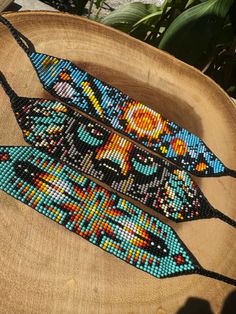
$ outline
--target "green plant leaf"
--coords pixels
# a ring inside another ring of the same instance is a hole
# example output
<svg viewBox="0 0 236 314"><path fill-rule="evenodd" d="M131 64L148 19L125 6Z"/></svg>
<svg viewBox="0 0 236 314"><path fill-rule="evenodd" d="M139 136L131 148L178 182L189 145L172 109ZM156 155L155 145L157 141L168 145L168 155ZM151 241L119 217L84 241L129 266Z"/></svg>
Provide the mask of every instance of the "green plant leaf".
<svg viewBox="0 0 236 314"><path fill-rule="evenodd" d="M201 3L203 1L199 0L189 0L186 5L186 8L189 8L196 5Z"/></svg>
<svg viewBox="0 0 236 314"><path fill-rule="evenodd" d="M160 48L167 51L182 60L199 68L203 68L213 56L219 33L224 24L225 19L234 1L235 0L209 0L188 9L182 13L173 21L164 34L160 42L159 47Z"/></svg>
<svg viewBox="0 0 236 314"><path fill-rule="evenodd" d="M100 7L102 0L96 0L95 4L97 9Z"/></svg>
<svg viewBox="0 0 236 314"><path fill-rule="evenodd" d="M162 11L159 11L155 12L145 16L134 24L133 27L134 28L143 23L149 20L153 17L160 16L162 13Z"/></svg>
<svg viewBox="0 0 236 314"><path fill-rule="evenodd" d="M113 27L128 33L134 28L134 25L138 26L143 23L147 23L149 21L154 19L158 20L162 12L162 7L165 3L161 7L157 7L156 5L151 4L147 4L139 2L134 2L136 3L131 3L123 6L112 12L100 21L105 24Z"/></svg>

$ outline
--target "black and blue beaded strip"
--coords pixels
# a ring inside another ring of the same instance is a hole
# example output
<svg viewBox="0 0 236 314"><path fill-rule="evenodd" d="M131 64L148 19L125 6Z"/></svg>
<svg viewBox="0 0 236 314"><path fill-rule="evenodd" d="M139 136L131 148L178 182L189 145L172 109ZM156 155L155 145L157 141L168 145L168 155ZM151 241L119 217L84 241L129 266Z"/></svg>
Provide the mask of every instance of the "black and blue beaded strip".
<svg viewBox="0 0 236 314"><path fill-rule="evenodd" d="M0 147L0 189L20 201L79 235L93 244L134 266L158 278L192 274L199 274L207 276L223 281L232 285L236 285L236 280L203 269L196 259L189 251L171 227L145 212L124 199L100 186L89 179L81 175L69 167L57 161L36 148L28 147Z"/></svg>
<svg viewBox="0 0 236 314"><path fill-rule="evenodd" d="M236 227L236 222L211 206L199 188L188 173L144 150L117 134L109 131L99 124L56 101L18 97L12 89L0 71L0 82L10 98L12 107L25 139L30 145L37 147L61 161L84 173L92 176L110 186L115 190L129 196L134 199L162 214L176 222L182 222L199 219L210 218L219 218Z"/></svg>
<svg viewBox="0 0 236 314"><path fill-rule="evenodd" d="M236 172L227 168L205 144L202 140L190 132L174 123L140 102L133 99L116 88L94 77L85 71L77 67L70 61L40 53L35 52L32 48L32 44L24 37L22 42L22 35L2 16L0 16L0 22L7 26L18 43L26 53L33 65L44 88L54 96L66 103L90 115L129 137L159 154L177 165L181 168L186 170L197 176L218 176L229 175L235 177Z"/></svg>

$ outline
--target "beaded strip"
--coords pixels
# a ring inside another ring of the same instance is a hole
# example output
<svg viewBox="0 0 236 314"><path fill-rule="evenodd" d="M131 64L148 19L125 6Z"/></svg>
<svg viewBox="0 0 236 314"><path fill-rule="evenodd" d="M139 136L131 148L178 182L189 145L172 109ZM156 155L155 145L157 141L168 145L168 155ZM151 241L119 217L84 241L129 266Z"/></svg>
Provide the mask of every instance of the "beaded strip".
<svg viewBox="0 0 236 314"><path fill-rule="evenodd" d="M29 44L29 40L24 37L25 45L22 40L22 36L6 19L1 16L0 21L9 28L17 42L21 46L28 56L33 65L44 88L54 96L66 103L86 113L108 125L159 154L184 169L198 176L218 176L227 175L236 176L236 172L225 167L222 163L205 144L201 139L175 123L169 120L140 102L133 99L116 88L92 76L69 61L33 51Z"/></svg>
<svg viewBox="0 0 236 314"><path fill-rule="evenodd" d="M53 220L109 253L146 272L158 278L162 278L187 274L201 274L236 285L236 280L203 269L195 258L189 251L171 227L152 216L115 194L110 192L87 178L79 174L71 168L57 161L36 148L28 147L0 147L0 189Z"/></svg>
<svg viewBox="0 0 236 314"><path fill-rule="evenodd" d="M37 147L61 161L73 167L102 181L117 191L127 195L171 219L178 222L207 218L219 218L236 227L236 222L231 219L211 206L198 187L187 173L152 154L139 148L137 145L106 129L102 126L59 102L41 99L23 98L16 95L7 82L4 76L0 71L0 82L9 96L17 120L22 130L25 140L31 145Z"/></svg>

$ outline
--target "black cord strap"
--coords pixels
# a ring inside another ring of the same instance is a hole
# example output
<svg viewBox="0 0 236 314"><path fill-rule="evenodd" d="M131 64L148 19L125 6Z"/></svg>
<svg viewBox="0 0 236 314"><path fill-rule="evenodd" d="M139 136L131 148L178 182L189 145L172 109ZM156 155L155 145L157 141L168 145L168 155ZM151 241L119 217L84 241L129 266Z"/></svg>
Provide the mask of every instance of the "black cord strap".
<svg viewBox="0 0 236 314"><path fill-rule="evenodd" d="M236 171L228 168L226 168L226 172L225 170L226 175L236 178Z"/></svg>
<svg viewBox="0 0 236 314"><path fill-rule="evenodd" d="M19 31L17 31L9 21L2 16L0 14L0 22L6 26L8 28L15 39L16 41L19 45L25 52L28 56L32 49L33 45L29 42L29 40L25 38L25 37L21 35Z"/></svg>
<svg viewBox="0 0 236 314"><path fill-rule="evenodd" d="M213 278L219 281L222 281L226 283L231 285L236 286L236 280L215 272L207 270L203 268L200 268L195 271L198 274L208 277Z"/></svg>
<svg viewBox="0 0 236 314"><path fill-rule="evenodd" d="M6 93L9 97L11 101L12 102L17 101L15 100L19 98L18 96L8 83L5 77L1 71L0 72L0 83L5 91Z"/></svg>
<svg viewBox="0 0 236 314"><path fill-rule="evenodd" d="M219 211L215 209L216 217L225 222L229 224L235 228L236 228L236 221L235 221L226 215Z"/></svg>

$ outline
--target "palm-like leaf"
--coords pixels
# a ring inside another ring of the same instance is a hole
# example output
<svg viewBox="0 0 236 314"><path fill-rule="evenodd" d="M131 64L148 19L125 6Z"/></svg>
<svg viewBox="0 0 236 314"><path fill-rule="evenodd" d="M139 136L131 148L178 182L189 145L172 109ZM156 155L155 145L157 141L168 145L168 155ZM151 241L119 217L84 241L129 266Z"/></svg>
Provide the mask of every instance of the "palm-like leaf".
<svg viewBox="0 0 236 314"><path fill-rule="evenodd" d="M169 52L185 62L192 64L202 69L207 64L214 53L220 31L224 24L225 19L234 1L235 0L210 0L190 8L178 16L171 24L166 31L159 45L160 48Z"/></svg>

